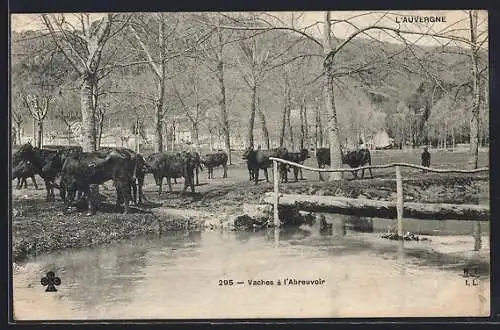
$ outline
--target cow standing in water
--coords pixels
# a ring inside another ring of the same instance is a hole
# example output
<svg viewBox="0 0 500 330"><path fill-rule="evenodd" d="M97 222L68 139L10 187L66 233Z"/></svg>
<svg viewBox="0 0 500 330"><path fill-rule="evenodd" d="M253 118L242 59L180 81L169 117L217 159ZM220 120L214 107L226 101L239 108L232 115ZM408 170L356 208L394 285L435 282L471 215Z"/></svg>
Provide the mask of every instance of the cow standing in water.
<svg viewBox="0 0 500 330"><path fill-rule="evenodd" d="M430 153L428 152L428 148L426 147L424 147L424 150L421 156L421 162L422 166L426 167L430 167L431 157ZM423 170L424 173L428 172L426 171L428 170Z"/></svg>
<svg viewBox="0 0 500 330"><path fill-rule="evenodd" d="M342 164L346 164L353 168L360 167L366 165L371 165L371 155L369 149L360 149L344 153L341 149ZM316 155L319 168L324 168L326 165L331 166L330 153L330 148L317 148ZM354 179L358 179L357 170L352 172ZM372 171L369 167L370 177L373 178ZM364 176L364 170L363 168L361 177L363 180ZM321 174L320 177L321 180Z"/></svg>

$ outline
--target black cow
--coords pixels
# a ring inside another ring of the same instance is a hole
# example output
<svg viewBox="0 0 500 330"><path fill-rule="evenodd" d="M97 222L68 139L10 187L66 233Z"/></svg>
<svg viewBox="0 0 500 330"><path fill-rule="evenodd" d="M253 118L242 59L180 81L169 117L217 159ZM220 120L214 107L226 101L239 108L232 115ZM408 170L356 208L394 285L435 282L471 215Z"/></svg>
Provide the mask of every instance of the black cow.
<svg viewBox="0 0 500 330"><path fill-rule="evenodd" d="M222 166L224 171L223 176L223 178L227 178L227 165L228 157L227 153L222 151L217 151L219 152L215 153L206 154L202 157L201 162L208 170L208 179L214 179L213 170L215 167Z"/></svg>
<svg viewBox="0 0 500 330"><path fill-rule="evenodd" d="M13 163L16 164L22 161L29 162L33 168L34 172L42 177L45 183L47 194L46 200L51 201L55 200L54 192L53 188L58 186L55 183L55 179L59 176L65 156L77 152L81 152L81 147L63 147L58 150L53 150L41 149L34 147L29 143L26 143L15 152L13 156Z"/></svg>
<svg viewBox="0 0 500 330"><path fill-rule="evenodd" d="M258 184L259 172L260 169L263 169L265 177L267 182L269 182L267 170L272 165L272 161L268 157L282 158L280 159L287 159L288 153L287 148L278 148L267 150L254 150L251 148L247 148L245 152L243 153L242 158L247 160L247 166L251 175L251 179L254 179L256 185ZM280 174L287 170L285 164L279 163L278 168Z"/></svg>
<svg viewBox="0 0 500 330"><path fill-rule="evenodd" d="M33 167L29 161L22 161L17 164L13 164L12 173L12 179L17 179L17 183L16 188L21 189L22 187L27 188L27 178L31 178L36 190L38 187L35 177L35 173Z"/></svg>
<svg viewBox="0 0 500 330"><path fill-rule="evenodd" d="M360 167L366 165L371 165L371 155L369 149L362 149L351 151L345 153L341 150L342 164L346 164L353 168ZM318 148L316 152L316 156L319 168L323 168L327 165L331 165L330 156L330 148ZM357 170L352 172L355 179L359 178L357 177ZM369 170L371 178L373 178L371 167ZM361 177L364 178L364 170L363 168ZM321 180L321 174L320 177Z"/></svg>
<svg viewBox="0 0 500 330"><path fill-rule="evenodd" d="M122 150L114 149L107 152L102 151L74 153L68 156L65 161L61 173L61 180L60 184L66 189L68 195L65 202L67 207L72 207L76 191L81 191L87 196L88 208L87 216L95 214L95 202L96 192L95 187L112 179L117 192L117 206L124 202L124 213L128 213L129 207L129 203L132 199L131 192L131 185L134 180L132 175L136 166L136 162L130 158L129 153Z"/></svg>
<svg viewBox="0 0 500 330"><path fill-rule="evenodd" d="M153 174L156 183L158 187L158 196L160 196L162 192L162 188L163 178L167 178L167 183L169 187L169 191L172 193L171 178L177 178L184 177L184 187L182 192L186 191L189 185L194 194L194 172L197 165L197 161L191 152L185 152L173 153L169 153L163 152L151 154L145 159L149 169L149 173Z"/></svg>
<svg viewBox="0 0 500 330"><path fill-rule="evenodd" d="M102 147L96 152L101 152L104 156L111 152L115 151L121 154L128 159L133 166L129 167L131 180L132 198L133 202L138 204L142 204L143 199L147 200L144 195L143 190L145 174L150 172L148 165L144 157L140 154L130 149L121 147Z"/></svg>
<svg viewBox="0 0 500 330"><path fill-rule="evenodd" d="M287 160L297 163L302 165L306 159L310 158L310 155L308 150L307 149L303 149L299 152L289 152L287 158ZM297 183L298 179L298 175L300 171L300 174L301 180L303 180L303 176L302 169L298 167L293 167L293 171L295 180ZM284 174L285 178L285 182L287 182L288 181L287 176L287 172L289 171L285 171Z"/></svg>

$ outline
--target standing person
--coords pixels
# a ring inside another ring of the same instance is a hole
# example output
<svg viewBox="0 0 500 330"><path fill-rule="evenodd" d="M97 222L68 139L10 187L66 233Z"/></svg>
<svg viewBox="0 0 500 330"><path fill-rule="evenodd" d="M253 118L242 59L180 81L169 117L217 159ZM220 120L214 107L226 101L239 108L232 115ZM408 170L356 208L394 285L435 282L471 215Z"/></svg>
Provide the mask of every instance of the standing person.
<svg viewBox="0 0 500 330"><path fill-rule="evenodd" d="M428 152L428 148L426 147L424 147L424 150L421 156L422 166L426 167L430 167L431 157L430 153ZM426 170L424 170L424 173L428 171Z"/></svg>

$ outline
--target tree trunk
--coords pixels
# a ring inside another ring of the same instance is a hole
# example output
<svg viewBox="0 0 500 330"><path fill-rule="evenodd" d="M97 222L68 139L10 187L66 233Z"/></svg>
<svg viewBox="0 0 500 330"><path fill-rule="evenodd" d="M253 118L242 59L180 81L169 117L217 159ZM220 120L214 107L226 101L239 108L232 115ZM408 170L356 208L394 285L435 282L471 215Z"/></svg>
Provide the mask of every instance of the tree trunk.
<svg viewBox="0 0 500 330"><path fill-rule="evenodd" d="M18 127L16 134L17 132L19 146L20 144L21 146L22 142L21 138L22 136L21 132L22 128L21 126L22 124L18 122L17 125L17 129Z"/></svg>
<svg viewBox="0 0 500 330"><path fill-rule="evenodd" d="M211 129L209 132L209 147L210 153L213 149L213 132Z"/></svg>
<svg viewBox="0 0 500 330"><path fill-rule="evenodd" d="M288 101L286 95L285 98L282 115L282 121L280 134L279 145L281 148L284 146L284 140L286 124L287 109L287 105Z"/></svg>
<svg viewBox="0 0 500 330"><path fill-rule="evenodd" d="M37 145L37 133L36 124L36 120L37 119L33 118L33 145Z"/></svg>
<svg viewBox="0 0 500 330"><path fill-rule="evenodd" d="M101 146L103 130L104 122L104 112L103 112L99 114L98 119L97 125L98 129L97 136L97 148L98 150Z"/></svg>
<svg viewBox="0 0 500 330"><path fill-rule="evenodd" d="M303 150L305 145L304 142L304 141L306 137L305 131L304 114L304 106L303 101L302 104L300 106L300 129L301 133L300 134L300 147L299 145L300 150Z"/></svg>
<svg viewBox="0 0 500 330"><path fill-rule="evenodd" d="M37 131L38 135L37 146L38 148L42 148L43 144L43 120L39 120L37 124L38 132Z"/></svg>
<svg viewBox="0 0 500 330"><path fill-rule="evenodd" d="M194 140L195 149L198 153L199 149L199 132L198 123L196 122L192 122L192 128L193 130Z"/></svg>
<svg viewBox="0 0 500 330"><path fill-rule="evenodd" d="M378 200L341 197L323 196L292 194L281 194L279 198L279 205L284 208L293 207L304 211L332 213L350 215L356 214L357 216L368 217L375 217L390 219L394 219L397 215L396 206L394 202ZM488 205L461 204L462 205L438 203L424 203L404 202L403 217L415 219L435 220L434 221L451 219L464 220L485 221L490 220L490 209ZM274 192L267 192L262 196L262 201L268 204L273 204Z"/></svg>
<svg viewBox="0 0 500 330"><path fill-rule="evenodd" d="M155 118L154 122L155 128L155 139L154 152L163 152L163 111L164 96L165 86L164 79L159 79L157 86L158 93L155 104ZM162 67L166 67L163 64ZM162 69L164 75L164 69Z"/></svg>
<svg viewBox="0 0 500 330"><path fill-rule="evenodd" d="M325 101L328 127L327 125L328 136L330 145L330 150L331 168L342 168L342 162L340 146L339 133L337 117L335 106L335 102L333 90L333 79L331 75L329 67L325 67L325 76L324 80L325 86ZM332 172L329 179L330 181L337 180L341 179L341 172Z"/></svg>
<svg viewBox="0 0 500 330"><path fill-rule="evenodd" d="M289 102L287 112L287 117L286 117L289 134L290 144L290 148L293 150L295 147L294 142L293 131L291 123L291 105Z"/></svg>
<svg viewBox="0 0 500 330"><path fill-rule="evenodd" d="M478 58L477 35L477 18L478 14L476 10L469 11L471 39L471 58L472 82L472 104L470 116L470 144L468 166L471 170L477 168L478 164L478 154L479 132L479 120L480 98L479 82L480 76L479 77Z"/></svg>
<svg viewBox="0 0 500 330"><path fill-rule="evenodd" d="M217 65L217 76L219 83L219 89L220 95L219 102L220 116L222 123L221 127L224 135L225 145L227 155L228 153L228 158L229 164L232 164L231 151L230 134L230 130L227 110L226 103L226 94L224 78L224 64L222 54L223 49L221 44L220 54L218 54L219 58ZM212 133L209 137L212 138ZM212 143L211 146L212 149Z"/></svg>
<svg viewBox="0 0 500 330"><path fill-rule="evenodd" d="M264 142L266 143L266 147L269 151L270 148L270 145L269 132L267 128L267 126L265 116L262 110L259 105L257 110L259 115L261 125L264 138Z"/></svg>
<svg viewBox="0 0 500 330"><path fill-rule="evenodd" d="M86 152L96 151L96 138L95 111L93 99L94 94L95 82L94 75L88 72L83 75L82 83L80 91L81 105L82 122L81 129L81 134L83 139L82 144L83 151Z"/></svg>
<svg viewBox="0 0 500 330"><path fill-rule="evenodd" d="M318 105L317 104L315 115L315 138L316 148L318 148L322 147L323 143L322 138L322 129L320 111L321 107Z"/></svg>
<svg viewBox="0 0 500 330"><path fill-rule="evenodd" d="M304 101L303 108L303 112L304 128L305 126L304 133L304 138L306 142L305 146L308 150L310 148L309 129L307 113L307 106L305 102Z"/></svg>
<svg viewBox="0 0 500 330"><path fill-rule="evenodd" d="M254 148L254 138L253 133L255 120L256 108L256 86L254 85L251 90L251 109L250 114L248 131L247 135L248 147L253 148Z"/></svg>

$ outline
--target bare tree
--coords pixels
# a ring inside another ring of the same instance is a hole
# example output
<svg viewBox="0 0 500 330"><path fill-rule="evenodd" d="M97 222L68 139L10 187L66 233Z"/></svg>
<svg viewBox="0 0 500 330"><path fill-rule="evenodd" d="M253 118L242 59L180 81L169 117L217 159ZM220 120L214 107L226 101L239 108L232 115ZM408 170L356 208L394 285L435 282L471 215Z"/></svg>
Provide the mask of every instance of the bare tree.
<svg viewBox="0 0 500 330"><path fill-rule="evenodd" d="M225 147L228 158L229 164L232 164L231 150L230 129L227 102L225 79L225 60L224 56L225 52L225 47L228 43L228 37L220 27L222 23L222 18L219 17L218 19L214 20L214 32L215 32L199 50L202 60L204 60L209 71L211 73L215 76L218 88L218 94L217 98L219 107L219 112L220 128L224 136ZM212 140L215 127L213 125L209 125L210 143L210 148L212 151ZM205 21L210 18L205 15Z"/></svg>
<svg viewBox="0 0 500 330"><path fill-rule="evenodd" d="M263 109L262 111L262 106L260 101L258 97L257 98L256 106L257 110L257 113L259 116L261 126L265 144L266 142L266 147L269 151L270 147L270 143L269 132L267 126L266 119Z"/></svg>
<svg viewBox="0 0 500 330"><path fill-rule="evenodd" d="M187 101L188 97L182 95L174 82L172 84L175 92L181 104L181 107L191 124L194 137L194 142L196 150L199 151L199 143L200 145L199 136L200 121L202 118L203 112L202 108L205 101L202 97L199 84L200 67L197 59L195 58L189 70L186 86L182 89L189 92L191 101L192 102Z"/></svg>
<svg viewBox="0 0 500 330"><path fill-rule="evenodd" d="M154 121L155 133L155 152L162 152L164 148L163 145L163 128L165 93L165 89L167 77L167 62L173 58L172 53L167 48L171 37L176 31L179 23L178 18L174 19L170 30L168 31L165 13L157 13L156 22L146 22L144 17L136 16L134 21L129 23L129 27L133 34L142 52L143 56L149 65L154 75L154 79L156 84L155 111ZM155 44L148 45L146 40L151 39L151 34L158 37L151 40ZM152 27L157 28L157 33L152 32Z"/></svg>
<svg viewBox="0 0 500 330"><path fill-rule="evenodd" d="M15 140L12 142L15 144L21 144L21 140L22 126L24 122L24 116L22 112L18 110L12 110L11 113L11 117L14 124L15 130Z"/></svg>
<svg viewBox="0 0 500 330"><path fill-rule="evenodd" d="M477 168L478 164L479 127L479 113L481 98L480 83L479 56L480 42L478 39L478 10L471 10L468 11L470 26L470 45L471 51L470 55L471 59L472 85L472 102L470 116L470 153L468 163L469 168L473 169Z"/></svg>
<svg viewBox="0 0 500 330"><path fill-rule="evenodd" d="M109 40L119 31L123 28L124 22L116 31L112 31L112 27L119 23L120 14L105 14L100 20L92 21L90 14L86 13L77 14L80 25L78 29L67 21L64 14L58 15L53 15L43 14L42 19L59 51L61 51L74 69L79 74L81 81L80 90L83 146L84 151L93 151L97 149L96 128L96 117L97 95L99 76L102 72L101 61L105 47Z"/></svg>
<svg viewBox="0 0 500 330"><path fill-rule="evenodd" d="M47 116L49 106L53 99L53 96L47 96L40 99L37 95L23 95L22 97L25 105L36 122L37 128L37 147L41 148L43 144L44 126L44 122Z"/></svg>
<svg viewBox="0 0 500 330"><path fill-rule="evenodd" d="M269 56L269 51L264 49L259 49L256 38L252 38L246 42L242 41L238 44L242 55L243 61L239 61L238 69L239 69L243 79L250 91L250 109L249 124L247 136L247 146L253 148L254 146L254 137L253 133L254 129L255 117L257 109L258 88L266 75Z"/></svg>
<svg viewBox="0 0 500 330"><path fill-rule="evenodd" d="M290 110L291 97L290 95L291 91L290 83L289 72L286 66L285 65L284 74L284 97L282 114L281 119L281 128L280 133L279 146L282 147L284 146L284 141L287 123L288 114Z"/></svg>
<svg viewBox="0 0 500 330"><path fill-rule="evenodd" d="M422 31L408 31L398 27L383 26L379 23L390 13L366 13L353 16L353 18L365 15L381 15L375 24L360 28L350 19L332 19L330 12L325 12L323 20L305 28L298 28L293 25L288 26L275 16L273 21L259 20L267 26L237 26L233 25L223 26L227 29L272 31L277 30L291 31L309 40L321 48L323 55L323 78L325 109L331 158L331 167L337 168L342 166L341 157L339 131L334 90L334 80L340 77L365 73L370 73L374 66L386 63L401 51L376 58L366 63L362 63L346 69L339 66L335 60L344 48L351 44L352 40L362 35L379 42L370 32L378 31L390 36L399 42L408 45L408 41L405 36L409 35L430 37L436 40L446 40L473 46L476 43L464 38L453 34L454 27L448 27L437 32L432 30ZM345 24L353 28L354 32L347 36L341 41L333 42L331 24ZM319 24L323 25L323 38L316 38L306 30ZM341 178L340 173L332 172L329 180L336 180ZM478 158L472 141L471 146L471 158ZM471 123L472 135L476 135L475 124ZM475 45L478 47L483 44L487 38ZM288 63L297 58L289 59ZM470 23L475 23L472 17ZM300 55L301 58L309 55Z"/></svg>
<svg viewBox="0 0 500 330"><path fill-rule="evenodd" d="M79 122L80 116L76 112L71 110L72 109L63 105L58 105L55 110L55 119L62 121L64 125L66 130L66 135L69 146L72 140L74 126Z"/></svg>

